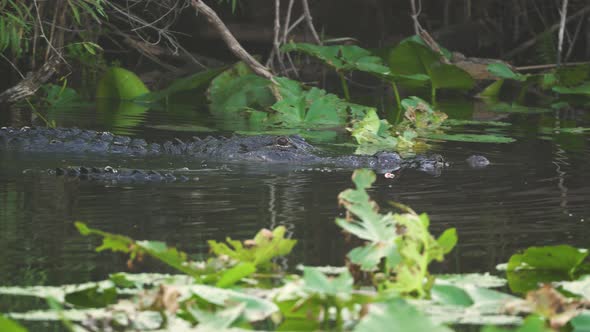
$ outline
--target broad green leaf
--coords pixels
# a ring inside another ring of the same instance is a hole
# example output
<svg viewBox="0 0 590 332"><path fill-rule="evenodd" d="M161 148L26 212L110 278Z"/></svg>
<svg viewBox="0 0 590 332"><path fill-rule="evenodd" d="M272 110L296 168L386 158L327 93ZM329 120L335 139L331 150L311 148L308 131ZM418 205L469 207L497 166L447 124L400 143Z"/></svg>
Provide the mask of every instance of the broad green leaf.
<svg viewBox="0 0 590 332"><path fill-rule="evenodd" d="M557 281L572 280L588 254L588 250L575 248L568 245L560 245L556 246L532 247L526 249L523 253L515 254L511 256L507 265L507 277L511 290L515 292L523 293L537 288L539 283L543 283Z"/></svg>
<svg viewBox="0 0 590 332"><path fill-rule="evenodd" d="M518 73L513 72L511 68L510 68L504 63L499 62L497 63L493 63L488 65L488 71L493 75L497 77L502 79L506 79L515 80L523 82L526 80L528 75L525 75Z"/></svg>
<svg viewBox="0 0 590 332"><path fill-rule="evenodd" d="M588 255L587 249L580 249L567 245L558 245L556 246L532 247L527 248L523 253L515 254L510 257L506 271L533 270L547 270L560 271L572 275Z"/></svg>
<svg viewBox="0 0 590 332"><path fill-rule="evenodd" d="M572 332L589 332L590 330L590 314L589 312L585 312L575 317L570 321L570 325L573 327Z"/></svg>
<svg viewBox="0 0 590 332"><path fill-rule="evenodd" d="M500 327L492 326L486 326L481 332L552 332L555 330L548 328L544 318L539 316L533 315L526 318L521 326L513 329L509 329Z"/></svg>
<svg viewBox="0 0 590 332"><path fill-rule="evenodd" d="M431 290L431 297L433 301L443 304L447 304L468 307L474 303L470 296L462 289L458 287L450 285L434 285Z"/></svg>
<svg viewBox="0 0 590 332"><path fill-rule="evenodd" d="M491 143L511 143L516 141L515 139L496 134L444 134L432 133L425 136L430 139L439 140L451 141L466 142Z"/></svg>
<svg viewBox="0 0 590 332"><path fill-rule="evenodd" d="M231 287L242 279L256 272L256 264L246 262L242 262L231 268L224 271L219 279L216 284L217 287L224 288Z"/></svg>
<svg viewBox="0 0 590 332"><path fill-rule="evenodd" d="M230 307L234 305L243 304L245 305L243 315L245 319L251 322L263 320L279 310L276 304L265 299L255 296L232 290L224 289L203 285L195 285L189 286L189 290L195 295L207 302L223 307Z"/></svg>
<svg viewBox="0 0 590 332"><path fill-rule="evenodd" d="M312 267L305 266L303 273L304 287L305 291L316 294L320 296L331 296L340 298L347 301L351 296L354 281L352 276L347 270L336 277L329 277L319 270Z"/></svg>
<svg viewBox="0 0 590 332"><path fill-rule="evenodd" d="M132 100L138 97L149 93L149 89L144 84L139 77L138 77L132 72L123 68L117 67L111 67L103 76L100 80L97 87L96 97L100 98L120 100Z"/></svg>
<svg viewBox="0 0 590 332"><path fill-rule="evenodd" d="M488 98L496 98L498 97L502 87L504 83L504 79L499 79L489 85L478 94L478 96Z"/></svg>
<svg viewBox="0 0 590 332"><path fill-rule="evenodd" d="M471 75L462 69L454 65L434 62L436 63L431 64L430 75L433 87L438 88L436 89L442 88L464 90L468 90L474 87L475 82Z"/></svg>
<svg viewBox="0 0 590 332"><path fill-rule="evenodd" d="M574 87L556 86L551 89L554 91L560 94L564 94L581 95L590 96L590 82L586 82L582 84Z"/></svg>
<svg viewBox="0 0 590 332"><path fill-rule="evenodd" d="M2 315L0 315L0 331L7 332L27 332L28 330L16 322Z"/></svg>
<svg viewBox="0 0 590 332"><path fill-rule="evenodd" d="M249 68L244 64L240 62L222 73L212 80L208 91L208 95L211 103L210 108L213 113L227 114L229 116L235 116L235 113L242 111L248 108L261 109L265 109L274 103L275 99L269 87L271 82L257 75L253 74Z"/></svg>
<svg viewBox="0 0 590 332"><path fill-rule="evenodd" d="M117 299L117 291L115 287L103 288L96 286L84 289L69 293L65 295L65 301L77 307L88 308L96 308L105 307L112 304L116 303Z"/></svg>
<svg viewBox="0 0 590 332"><path fill-rule="evenodd" d="M201 89L215 77L228 68L224 67L220 67L204 71L175 80L166 88L162 90L149 93L141 97L140 100L145 101L151 101L153 102L172 97L181 92Z"/></svg>
<svg viewBox="0 0 590 332"><path fill-rule="evenodd" d="M411 305L401 299L394 299L380 305L375 304L370 307L369 314L364 317L354 329L354 331L359 332L389 331L392 332L425 331L434 332L451 332L452 330L444 326L435 324L427 317Z"/></svg>

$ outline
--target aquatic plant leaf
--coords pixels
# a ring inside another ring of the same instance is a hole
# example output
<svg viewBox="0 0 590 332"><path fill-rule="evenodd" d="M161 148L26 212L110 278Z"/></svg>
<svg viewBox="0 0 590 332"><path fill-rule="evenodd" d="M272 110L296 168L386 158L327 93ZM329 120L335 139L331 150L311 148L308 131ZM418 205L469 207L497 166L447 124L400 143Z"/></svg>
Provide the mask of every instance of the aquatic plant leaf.
<svg viewBox="0 0 590 332"><path fill-rule="evenodd" d="M243 314L247 304L237 304L237 305L211 313L193 306L188 306L187 310L198 322L198 326L197 330L202 331L246 331L241 329L229 328L236 323Z"/></svg>
<svg viewBox="0 0 590 332"><path fill-rule="evenodd" d="M393 216L398 235L395 240L401 259L400 263L394 267L395 277L394 282L387 283L387 287L403 294L412 294L420 298L424 297L431 288L433 281L433 276L429 275L428 266L433 260L442 261L446 250L450 248L441 247L428 230L430 222L426 214L417 215L413 213L394 214ZM445 245L451 246L452 242L452 235L446 235L449 239Z"/></svg>
<svg viewBox="0 0 590 332"><path fill-rule="evenodd" d="M220 288L226 288L232 286L244 278L247 277L256 272L256 265L252 263L246 262L241 262L231 268L224 271L222 275L217 282L216 286Z"/></svg>
<svg viewBox="0 0 590 332"><path fill-rule="evenodd" d="M498 102L500 103L495 103L491 105L488 109L491 111L497 112L518 113L533 114L550 112L553 111L549 108L535 107L530 107L514 103L510 104L502 102Z"/></svg>
<svg viewBox="0 0 590 332"><path fill-rule="evenodd" d="M408 75L421 74L431 77L430 69L432 64L440 62L441 55L433 51L424 45L415 41L408 39L406 39L391 51L388 57L389 67L392 73L400 75Z"/></svg>
<svg viewBox="0 0 590 332"><path fill-rule="evenodd" d="M81 102L80 96L79 96L77 91L73 89L66 86L66 82L62 85L48 84L43 85L41 88L46 94L45 99L44 97L43 102L46 102L50 108L57 108L72 107L76 105Z"/></svg>
<svg viewBox="0 0 590 332"><path fill-rule="evenodd" d="M506 279L496 276L486 272L487 273L478 273L456 274L436 274L436 283L446 285L446 284L451 285L462 287L466 285L472 285L476 287L483 288L495 288L504 286L507 282Z"/></svg>
<svg viewBox="0 0 590 332"><path fill-rule="evenodd" d="M99 282L93 282L78 284L55 286L29 286L21 287L17 286L7 287L0 287L0 294L5 295L38 297L43 299L52 298L59 302L63 303L67 294L91 288L98 287L98 289L107 289L113 287L113 283L109 281L103 281Z"/></svg>
<svg viewBox="0 0 590 332"><path fill-rule="evenodd" d="M359 265L362 270L367 271L372 271L379 265L383 258L385 258L388 266L394 266L402 261L395 243L391 242L380 242L378 243L373 243L352 249L347 255L351 263Z"/></svg>
<svg viewBox="0 0 590 332"><path fill-rule="evenodd" d="M547 326L545 319L537 315L531 315L526 318L521 326L513 329L509 329L495 326L487 326L483 328L481 332L550 332L555 331Z"/></svg>
<svg viewBox="0 0 590 332"><path fill-rule="evenodd" d="M27 332L28 330L15 321L12 320L2 315L0 315L0 331L7 332Z"/></svg>
<svg viewBox="0 0 590 332"><path fill-rule="evenodd" d="M195 90L203 88L207 84L214 78L228 68L224 66L224 67L210 69L200 72L175 80L167 87L158 91L151 92L139 98L139 100L144 101L154 102L169 98L176 94L187 91Z"/></svg>
<svg viewBox="0 0 590 332"><path fill-rule="evenodd" d="M110 67L98 82L96 94L96 98L100 98L120 100L132 100L138 97L149 93L149 89L144 84L139 77L132 72L123 68L117 67Z"/></svg>
<svg viewBox="0 0 590 332"><path fill-rule="evenodd" d="M285 238L286 229L284 226L280 226L271 231L264 229L258 232L254 239L242 242L234 240L228 237L226 240L228 244L223 243L219 243L213 240L207 241L212 251L216 256L225 255L238 261L251 263L258 267L268 267L273 258L288 255L298 241Z"/></svg>
<svg viewBox="0 0 590 332"><path fill-rule="evenodd" d="M231 68L226 70L211 81L208 91L208 95L210 102L210 110L214 113L227 113L234 114L249 108L254 108L265 109L274 103L275 99L269 87L271 82L257 75L253 74L249 68L243 63L239 62Z"/></svg>
<svg viewBox="0 0 590 332"><path fill-rule="evenodd" d="M500 62L489 64L487 68L490 73L495 76L502 79L507 79L519 81L523 82L527 80L528 75L524 75L519 73L516 73L509 67L504 63Z"/></svg>
<svg viewBox="0 0 590 332"><path fill-rule="evenodd" d="M567 66L563 66L556 68L552 74L553 74L557 77L557 81L560 86L567 87L571 87L580 85L586 82L590 77L590 64L581 64L583 65Z"/></svg>
<svg viewBox="0 0 590 332"><path fill-rule="evenodd" d="M478 126L501 127L508 127L512 125L512 124L508 122L494 121L472 120L447 119L444 124L447 125L452 126L471 125Z"/></svg>
<svg viewBox="0 0 590 332"><path fill-rule="evenodd" d="M396 148L399 142L399 140L390 133L391 126L387 120L378 118L377 111L373 109L369 109L361 120L354 122L352 128L350 129L351 135L360 146L357 152L358 155L361 150L365 154L373 154L378 151L385 150L392 150Z"/></svg>
<svg viewBox="0 0 590 332"><path fill-rule="evenodd" d="M511 290L515 292L522 293L537 288L538 284L556 281L572 280L579 269L583 268L583 263L588 254L588 250L575 248L568 245L560 245L556 246L534 247L527 248L523 253L514 254L510 257L506 269L508 282Z"/></svg>
<svg viewBox="0 0 590 332"><path fill-rule="evenodd" d="M430 76L433 87L438 89L441 88L463 90L468 90L474 87L475 81L471 76L471 75L462 69L452 64L436 63L436 62L430 65Z"/></svg>
<svg viewBox="0 0 590 332"><path fill-rule="evenodd" d="M242 316L249 322L260 321L265 319L279 310L278 306L274 303L263 298L232 290L219 288L205 285L193 285L188 287L189 291L194 295L207 302L213 304L226 308L232 307L238 305L245 305Z"/></svg>
<svg viewBox="0 0 590 332"><path fill-rule="evenodd" d="M572 332L586 332L590 331L590 314L589 312L585 312L575 317L570 321L570 325L573 327Z"/></svg>
<svg viewBox="0 0 590 332"><path fill-rule="evenodd" d="M131 260L144 254L147 254L180 271L199 279L204 272L189 265L189 260L185 252L179 251L175 248L167 247L165 243L158 241L135 241L128 237L114 234L87 227L84 223L76 222L75 226L81 234L86 236L91 235L97 235L103 237L103 242L101 246L96 249L97 251L110 250L114 252L122 252L130 254Z"/></svg>
<svg viewBox="0 0 590 332"><path fill-rule="evenodd" d="M350 272L346 271L334 278L328 276L319 270L313 267L306 266L303 271L304 289L307 292L314 293L323 296L331 296L341 298L345 300L349 299L352 293L354 280Z"/></svg>
<svg viewBox="0 0 590 332"><path fill-rule="evenodd" d="M489 85L485 88L479 93L478 94L479 97L490 98L497 98L499 95L502 87L504 83L504 79L499 79Z"/></svg>
<svg viewBox="0 0 590 332"><path fill-rule="evenodd" d="M434 133L430 134L426 134L426 138L437 140L455 141L464 142L492 143L511 143L516 141L515 139L496 134L451 134Z"/></svg>
<svg viewBox="0 0 590 332"><path fill-rule="evenodd" d="M433 301L443 304L447 304L460 306L467 307L473 305L473 301L469 295L462 289L458 287L450 285L434 285L431 290L431 297Z"/></svg>
<svg viewBox="0 0 590 332"><path fill-rule="evenodd" d="M277 77L276 80L279 84L278 88L279 92L283 99L276 102L271 108L277 112L273 115L269 121L282 124L282 126L297 126L312 127L326 125L336 125L345 123L348 112L348 108L352 105L335 95L314 87L308 90L304 89L299 82L282 77Z"/></svg>
<svg viewBox="0 0 590 332"><path fill-rule="evenodd" d="M108 306L108 305L116 303L117 299L117 289L114 287L104 288L102 287L95 286L65 294L65 301L77 307L88 308L99 308Z"/></svg>
<svg viewBox="0 0 590 332"><path fill-rule="evenodd" d="M444 326L435 324L427 317L407 302L401 299L393 299L383 304L377 305L378 304L371 305L369 313L364 317L354 329L357 332L390 331L394 332L419 331L446 332L451 332L452 330Z"/></svg>
<svg viewBox="0 0 590 332"><path fill-rule="evenodd" d="M443 254L446 254L452 251L452 250L455 246L457 244L458 240L457 232L455 228L449 228L451 229L446 229L439 237L437 240L438 245L442 248L443 252Z"/></svg>
<svg viewBox="0 0 590 332"><path fill-rule="evenodd" d="M575 248L568 245L559 245L555 246L533 247L527 248L523 253L515 254L510 257L507 267L507 271L530 270L546 270L561 271L571 275L580 267L584 260L588 255L588 250Z"/></svg>
<svg viewBox="0 0 590 332"><path fill-rule="evenodd" d="M582 95L589 96L590 96L590 82L586 82L586 83L573 87L557 86L553 87L552 90L560 94Z"/></svg>
<svg viewBox="0 0 590 332"><path fill-rule="evenodd" d="M565 290L573 294L575 294L587 300L590 300L590 276L586 275L577 280L573 281L562 281L555 283Z"/></svg>
<svg viewBox="0 0 590 332"><path fill-rule="evenodd" d="M371 73L380 76L387 76L390 72L389 68L383 64L382 60L367 50L355 45L335 45L331 46L317 45L305 43L290 43L282 46L282 50L287 52L294 51L304 52L321 60L338 71L349 71L356 70Z"/></svg>

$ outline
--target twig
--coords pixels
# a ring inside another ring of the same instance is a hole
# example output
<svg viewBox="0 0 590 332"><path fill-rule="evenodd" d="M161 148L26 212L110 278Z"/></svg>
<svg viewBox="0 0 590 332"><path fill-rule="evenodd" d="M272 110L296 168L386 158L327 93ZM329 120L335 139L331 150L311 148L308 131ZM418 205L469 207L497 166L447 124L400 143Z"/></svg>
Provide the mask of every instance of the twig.
<svg viewBox="0 0 590 332"><path fill-rule="evenodd" d="M540 34L523 43L518 47L507 53L505 57L510 58L534 45L541 38L543 34ZM590 5L584 7L568 18L566 19L565 24L576 18L581 16L590 11ZM547 29L545 32L553 32L560 28L560 23L556 23Z"/></svg>
<svg viewBox="0 0 590 332"><path fill-rule="evenodd" d="M196 10L204 15L212 26L220 33L221 37L233 54L245 63L258 75L268 79L274 82L274 76L269 69L261 64L242 47L213 9L212 9L201 0L192 0L191 3Z"/></svg>
<svg viewBox="0 0 590 332"><path fill-rule="evenodd" d="M571 55L578 37L581 30L581 28L584 22L584 16L582 16L579 21L577 25L573 36L570 43L569 42L569 47L565 57L564 56L564 61L568 61Z"/></svg>
<svg viewBox="0 0 590 332"><path fill-rule="evenodd" d="M311 13L308 2L308 0L302 0L302 5L306 22L310 31L311 32L313 37L318 45L322 45L322 42L313 24L313 21Z"/></svg>
<svg viewBox="0 0 590 332"><path fill-rule="evenodd" d="M414 25L414 30L416 35L419 35L422 29L422 28L418 20L418 16L420 15L421 9L421 5L420 1L418 5L418 10L416 6L415 0L410 0L412 12L411 18L412 18Z"/></svg>
<svg viewBox="0 0 590 332"><path fill-rule="evenodd" d="M563 42L566 22L567 12L568 0L562 0L562 7L560 13L561 16L560 25L558 36L558 44L557 61L556 61L558 66L560 65L561 61L561 57L563 46Z"/></svg>
<svg viewBox="0 0 590 332"><path fill-rule="evenodd" d="M534 65L528 66L516 67L515 70L520 71L534 70L547 69L558 67L556 64L545 64L541 65ZM572 62L568 63L562 63L561 66L572 66L590 64L590 62Z"/></svg>

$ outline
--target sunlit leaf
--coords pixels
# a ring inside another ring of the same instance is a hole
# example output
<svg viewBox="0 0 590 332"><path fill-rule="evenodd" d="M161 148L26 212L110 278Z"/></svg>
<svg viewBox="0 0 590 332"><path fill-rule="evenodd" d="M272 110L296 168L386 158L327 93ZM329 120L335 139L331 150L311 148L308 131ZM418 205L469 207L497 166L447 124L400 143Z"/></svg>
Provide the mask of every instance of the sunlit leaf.
<svg viewBox="0 0 590 332"><path fill-rule="evenodd" d="M100 80L97 87L96 97L99 98L125 100L131 100L143 95L149 93L149 89L144 84L139 77L132 72L123 68L117 67L111 67L103 76Z"/></svg>

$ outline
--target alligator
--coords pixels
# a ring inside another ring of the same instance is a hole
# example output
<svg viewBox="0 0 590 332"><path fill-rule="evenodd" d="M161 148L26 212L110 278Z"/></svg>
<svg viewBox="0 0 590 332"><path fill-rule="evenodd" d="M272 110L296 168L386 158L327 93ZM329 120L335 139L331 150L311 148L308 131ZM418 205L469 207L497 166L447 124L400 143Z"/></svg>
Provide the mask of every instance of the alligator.
<svg viewBox="0 0 590 332"><path fill-rule="evenodd" d="M297 165L315 165L349 169L362 168L371 168L380 173L387 173L406 168L412 168L434 174L439 174L441 169L449 165L440 154L420 155L409 158L403 158L396 152L380 152L373 155L354 155L334 156L324 153L297 135L289 136L262 135L252 136L235 136L218 138L208 137L203 139L195 137L185 142L177 138L161 143L148 143L143 139L117 135L111 133L73 128L57 128L27 127L18 128L4 127L0 129L0 150L12 151L58 153L85 153L118 155L139 157L162 156L172 156L191 157L196 159L229 162L283 163ZM147 179L175 178L156 171L128 170L121 172L92 167L57 169L54 174L71 176L84 175L90 178L111 177L131 177ZM483 167L490 163L485 157L476 155L467 159L468 164L473 167Z"/></svg>

